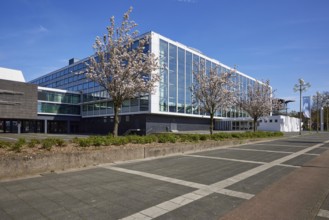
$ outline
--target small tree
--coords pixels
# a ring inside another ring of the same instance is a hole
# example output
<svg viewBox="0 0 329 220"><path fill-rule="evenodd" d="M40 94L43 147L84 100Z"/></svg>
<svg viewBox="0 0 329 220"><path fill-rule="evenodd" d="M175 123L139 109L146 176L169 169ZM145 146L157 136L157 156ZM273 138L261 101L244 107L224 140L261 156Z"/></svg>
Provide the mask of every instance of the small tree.
<svg viewBox="0 0 329 220"><path fill-rule="evenodd" d="M201 110L210 114L210 134L213 135L214 123L214 115L220 108L225 109L230 107L235 104L236 98L234 87L234 84L232 78L235 72L235 69L225 72L219 73L218 65L210 69L207 73L204 63L200 63L198 71L193 71L194 81L191 89L194 97L194 102L198 103Z"/></svg>
<svg viewBox="0 0 329 220"><path fill-rule="evenodd" d="M110 21L111 25L107 27L107 33L103 38L97 37L93 47L95 51L95 56L90 57L86 75L90 79L96 82L107 91L113 103L114 109L114 124L113 135L118 136L119 116L120 108L125 100L138 97L142 94L150 93L154 90L155 84L159 79L159 74L151 73L157 69L157 61L154 54L144 50L150 40L148 36L138 39L137 38L138 32L132 30L138 25L133 21L129 21L129 16L132 11L131 7L124 15L120 26L116 27L114 17L111 17Z"/></svg>
<svg viewBox="0 0 329 220"><path fill-rule="evenodd" d="M313 104L312 110L316 115L316 127L317 133L319 130L320 125L321 127L320 116L320 110L321 108L326 106L329 99L329 94L328 92L324 92L320 93L321 92L316 92L316 94L312 96Z"/></svg>
<svg viewBox="0 0 329 220"><path fill-rule="evenodd" d="M256 131L257 129L257 120L261 117L270 115L272 108L277 106L273 98L273 94L272 89L269 84L268 80L264 82L260 82L256 81L253 85L248 84L247 93L242 96L238 102L241 109L242 109L250 115L253 119L253 130Z"/></svg>
<svg viewBox="0 0 329 220"><path fill-rule="evenodd" d="M300 115L299 119L300 117L299 131L299 135L301 135L301 131L302 115L302 92L306 91L311 85L303 80L303 79L300 78L298 81L298 84L295 84L293 89L294 89L295 92L299 92L300 96L300 110L299 115Z"/></svg>

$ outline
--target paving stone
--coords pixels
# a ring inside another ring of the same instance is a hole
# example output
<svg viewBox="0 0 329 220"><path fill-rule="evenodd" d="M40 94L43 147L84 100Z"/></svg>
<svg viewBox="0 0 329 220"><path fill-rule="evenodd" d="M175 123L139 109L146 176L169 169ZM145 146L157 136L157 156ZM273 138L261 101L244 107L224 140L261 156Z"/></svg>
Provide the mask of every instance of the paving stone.
<svg viewBox="0 0 329 220"><path fill-rule="evenodd" d="M263 144L252 145L248 145L233 147L235 148L248 149L265 150L275 151L292 152L296 152L300 150L300 148L296 147L290 147L286 146L274 145L271 143L265 143Z"/></svg>
<svg viewBox="0 0 329 220"><path fill-rule="evenodd" d="M136 170L145 172L169 177L187 181L192 182L204 184L211 184L225 179L236 174L240 173L252 168L259 166L259 164L255 164L231 161L220 160L216 160L204 158L189 157L185 157L177 156L178 157L162 158L157 160L145 161L133 163L118 165L118 167L122 167L128 169Z"/></svg>
<svg viewBox="0 0 329 220"><path fill-rule="evenodd" d="M167 212L166 210L156 206L154 206L150 208L142 211L140 213L153 218L157 217Z"/></svg>
<svg viewBox="0 0 329 220"><path fill-rule="evenodd" d="M292 165L297 166L302 166L309 161L317 157L318 156L310 155L300 155L296 157L283 163L284 164Z"/></svg>
<svg viewBox="0 0 329 220"><path fill-rule="evenodd" d="M317 148L312 150L307 152L307 153L314 154L320 154L328 150L329 150L329 149L325 148Z"/></svg>
<svg viewBox="0 0 329 220"><path fill-rule="evenodd" d="M129 216L125 218L120 219L122 220L148 220L152 219L152 218L141 213L137 213L132 216Z"/></svg>
<svg viewBox="0 0 329 220"><path fill-rule="evenodd" d="M240 204L246 200L218 194L211 194L209 195L172 211L154 219L205 219L209 220L213 219L217 219L224 214L230 210L236 207Z"/></svg>
<svg viewBox="0 0 329 220"><path fill-rule="evenodd" d="M0 219L4 220L8 219L12 219L11 218L5 211L0 208Z"/></svg>
<svg viewBox="0 0 329 220"><path fill-rule="evenodd" d="M177 204L173 202L169 201L167 201L165 202L157 205L157 207L158 207L165 210L169 211L173 210L177 208Z"/></svg>
<svg viewBox="0 0 329 220"><path fill-rule="evenodd" d="M286 175L296 169L296 168L287 167L279 166L275 166L271 168L257 174L239 182L232 185L226 188L227 189L253 194L255 194L261 191L266 187L281 178L281 177Z"/></svg>
<svg viewBox="0 0 329 220"><path fill-rule="evenodd" d="M329 210L329 195L327 195L327 196L321 207L321 209L325 210Z"/></svg>
<svg viewBox="0 0 329 220"><path fill-rule="evenodd" d="M218 150L208 151L200 153L196 153L194 154L200 155L216 157L216 156L224 158L238 159L243 160L261 162L270 162L287 155L286 153L278 153L270 152L254 151L242 150L234 149L236 150L230 149L220 149Z"/></svg>

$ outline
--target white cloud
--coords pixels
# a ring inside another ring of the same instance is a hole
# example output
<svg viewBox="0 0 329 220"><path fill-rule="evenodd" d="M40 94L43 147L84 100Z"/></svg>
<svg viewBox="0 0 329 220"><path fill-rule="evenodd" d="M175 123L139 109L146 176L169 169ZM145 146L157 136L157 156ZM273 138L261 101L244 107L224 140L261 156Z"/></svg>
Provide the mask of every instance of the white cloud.
<svg viewBox="0 0 329 220"><path fill-rule="evenodd" d="M39 25L39 27L31 29L32 30L26 31L29 33L34 35L35 34L45 33L48 32L48 29L41 25Z"/></svg>
<svg viewBox="0 0 329 220"><path fill-rule="evenodd" d="M178 2L189 3L197 3L197 0L177 0Z"/></svg>

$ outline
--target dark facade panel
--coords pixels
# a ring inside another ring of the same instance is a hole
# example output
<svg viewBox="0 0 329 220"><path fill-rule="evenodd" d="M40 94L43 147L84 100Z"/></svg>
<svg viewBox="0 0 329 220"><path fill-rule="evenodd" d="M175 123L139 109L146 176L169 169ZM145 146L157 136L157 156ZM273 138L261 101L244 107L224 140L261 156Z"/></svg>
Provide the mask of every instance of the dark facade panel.
<svg viewBox="0 0 329 220"><path fill-rule="evenodd" d="M84 133L95 134L108 134L112 132L113 130L114 125L114 121L113 116L108 116L106 117L100 117L82 118L80 124L80 131ZM120 116L120 122L118 131L119 135L128 134L128 133L145 134L146 124L146 115L140 114L142 115L124 115Z"/></svg>
<svg viewBox="0 0 329 220"><path fill-rule="evenodd" d="M37 119L37 85L19 82L4 80L0 80L0 118L5 119Z"/></svg>
<svg viewBox="0 0 329 220"><path fill-rule="evenodd" d="M210 123L210 119L208 118L183 117L179 116L161 115L148 115L146 119L146 134L170 131L175 131L173 130L182 131L204 130L209 130Z"/></svg>
<svg viewBox="0 0 329 220"><path fill-rule="evenodd" d="M128 115L120 116L119 135L131 133L139 134L143 135L147 134L163 132L169 132L175 130L182 131L205 130L209 130L210 123L209 118L203 118L185 117L164 115L144 114L139 115ZM95 134L108 134L112 132L114 124L113 117L93 117L89 118L82 118L80 125L80 131L84 133Z"/></svg>

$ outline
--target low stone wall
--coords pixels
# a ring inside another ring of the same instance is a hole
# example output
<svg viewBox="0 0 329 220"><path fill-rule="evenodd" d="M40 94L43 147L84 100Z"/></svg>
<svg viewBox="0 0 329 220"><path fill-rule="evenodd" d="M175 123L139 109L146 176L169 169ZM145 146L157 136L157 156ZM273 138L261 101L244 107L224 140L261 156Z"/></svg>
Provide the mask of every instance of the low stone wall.
<svg viewBox="0 0 329 220"><path fill-rule="evenodd" d="M183 143L167 144L152 146L153 145L145 146L124 146L112 148L107 148L91 151L63 152L39 154L31 156L13 156L0 158L0 180L16 178L51 172L60 171L77 168L92 166L99 164L140 159L154 157L158 157L170 155L181 154L189 152L195 152L215 148L232 146L240 144L253 142L256 140L233 140L229 141L209 141L194 143ZM257 141L261 141L258 138Z"/></svg>

